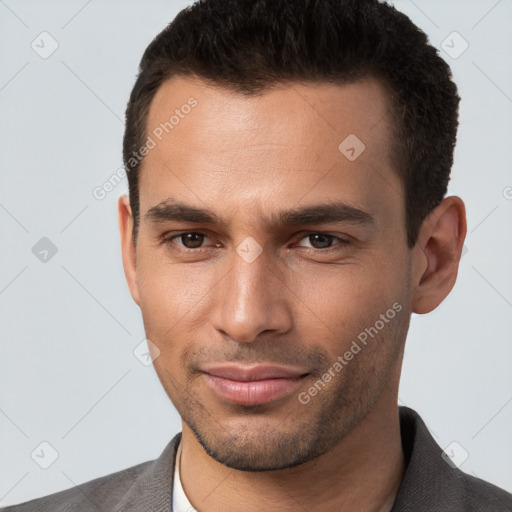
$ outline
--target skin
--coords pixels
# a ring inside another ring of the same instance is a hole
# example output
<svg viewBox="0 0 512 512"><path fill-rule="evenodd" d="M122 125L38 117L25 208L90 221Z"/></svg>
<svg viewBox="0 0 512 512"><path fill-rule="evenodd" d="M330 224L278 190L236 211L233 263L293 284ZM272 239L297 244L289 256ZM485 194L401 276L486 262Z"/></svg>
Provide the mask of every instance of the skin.
<svg viewBox="0 0 512 512"><path fill-rule="evenodd" d="M377 80L370 78L348 85L294 83L275 87L258 96L249 97L187 77L174 77L161 86L151 104L148 120L148 134L193 95L199 104L145 157L140 176L140 222L136 244L132 237L133 220L127 196L119 198L118 208L124 270L133 299L141 309L147 338L153 343L154 366L164 389L182 417L181 480L188 499L200 511L290 511L303 510L388 512L392 507L404 470L398 418L397 397L404 345L412 312L423 314L436 309L455 284L466 228L464 201L455 196L445 198L423 223L417 243L412 250L406 244L404 192L389 153L391 127L387 112L387 95ZM308 373L294 392L264 405L246 406L222 400L207 384L203 364L224 362L293 364ZM372 214L373 223L344 222L270 226L266 219L280 211L328 202L341 201ZM308 391L365 329L375 324L397 302L403 307L306 405L298 401L298 393ZM225 225L168 220L152 221L145 213L169 198L200 208L208 208L227 221ZM348 134L355 134L367 146L357 159L350 162L337 148ZM258 257L248 264L235 250L249 236L263 249ZM185 232L202 233L192 240L168 237ZM316 241L315 232L333 236Z"/></svg>

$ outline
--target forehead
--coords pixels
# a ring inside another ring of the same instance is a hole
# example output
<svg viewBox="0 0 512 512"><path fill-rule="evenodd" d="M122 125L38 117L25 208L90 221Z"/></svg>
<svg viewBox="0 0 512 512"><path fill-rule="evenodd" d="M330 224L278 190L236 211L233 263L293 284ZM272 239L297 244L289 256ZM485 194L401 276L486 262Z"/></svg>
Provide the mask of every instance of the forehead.
<svg viewBox="0 0 512 512"><path fill-rule="evenodd" d="M394 169L389 151L391 128L386 91L378 81L371 78L345 85L292 83L271 88L259 95L247 96L222 87L209 85L200 80L186 77L175 77L162 84L151 104L147 121L147 135L153 139L154 146L143 160L140 178L140 199L142 212L171 196L197 205L238 209L241 204L251 204L255 211L277 206L294 207L298 202L341 199L370 211L403 202L401 184Z"/></svg>
<svg viewBox="0 0 512 512"><path fill-rule="evenodd" d="M273 144L275 135L279 136L278 142L300 146L305 149L326 146L331 142L338 143L343 136L351 133L359 135L374 150L379 149L379 143L387 146L391 123L388 114L389 102L385 88L378 80L370 77L356 82L340 85L325 83L293 83L276 85L259 94L245 95L218 85L213 86L199 79L177 76L163 83L156 93L151 103L146 126L149 133L167 126L170 131L162 134L169 146L175 138L178 146L180 135L194 133L196 139L206 143L214 140L216 146L230 151L242 144ZM198 105L191 110L187 105L193 98ZM239 132L235 141L231 137L234 128Z"/></svg>

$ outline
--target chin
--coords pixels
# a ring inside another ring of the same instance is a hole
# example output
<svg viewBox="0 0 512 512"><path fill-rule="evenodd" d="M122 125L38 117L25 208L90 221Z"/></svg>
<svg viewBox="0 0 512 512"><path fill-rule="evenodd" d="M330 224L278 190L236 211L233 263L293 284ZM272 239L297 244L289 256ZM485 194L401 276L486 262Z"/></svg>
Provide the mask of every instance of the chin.
<svg viewBox="0 0 512 512"><path fill-rule="evenodd" d="M303 422L294 421L285 430L283 421L259 419L253 422L250 417L230 423L213 422L219 427L214 430L208 426L198 425L193 422L187 422L199 443L210 457L227 467L242 471L274 471L299 466L321 455L330 449L339 440L332 436L332 432L316 427L305 418Z"/></svg>

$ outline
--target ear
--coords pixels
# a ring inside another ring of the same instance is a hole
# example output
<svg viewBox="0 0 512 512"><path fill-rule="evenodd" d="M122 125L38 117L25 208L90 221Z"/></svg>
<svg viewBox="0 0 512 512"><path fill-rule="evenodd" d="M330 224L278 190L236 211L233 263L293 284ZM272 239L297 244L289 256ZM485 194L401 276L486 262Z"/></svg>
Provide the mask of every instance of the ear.
<svg viewBox="0 0 512 512"><path fill-rule="evenodd" d="M124 272L131 295L134 301L140 306L136 275L136 250L133 238L133 218L128 196L123 195L118 198L118 220L120 233L122 257Z"/></svg>
<svg viewBox="0 0 512 512"><path fill-rule="evenodd" d="M425 314L435 309L446 297L452 289L455 283L458 271L458 267L467 230L465 206L462 200L456 196L451 196L444 199L425 219L422 224L416 245L413 249L412 311L419 314Z"/></svg>

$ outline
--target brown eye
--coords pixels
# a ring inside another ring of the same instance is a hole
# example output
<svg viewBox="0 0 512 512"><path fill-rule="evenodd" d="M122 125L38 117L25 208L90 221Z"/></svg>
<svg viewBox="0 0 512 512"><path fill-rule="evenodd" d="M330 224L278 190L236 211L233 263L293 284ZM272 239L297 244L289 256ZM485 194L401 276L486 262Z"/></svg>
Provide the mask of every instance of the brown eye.
<svg viewBox="0 0 512 512"><path fill-rule="evenodd" d="M209 252L213 249L222 247L220 243L215 243L207 234L200 232L176 232L163 235L160 240L160 243L173 253L185 256L190 256L194 257ZM206 244L209 240L209 245Z"/></svg>
<svg viewBox="0 0 512 512"><path fill-rule="evenodd" d="M204 240L205 235L199 233L193 232L188 233L183 233L175 237L179 238L185 248L190 249L201 247Z"/></svg>
<svg viewBox="0 0 512 512"><path fill-rule="evenodd" d="M314 248L319 249L330 247L332 244L334 237L330 235L318 234L312 234L314 235L309 235L308 239Z"/></svg>
<svg viewBox="0 0 512 512"><path fill-rule="evenodd" d="M303 247L315 249L321 251L327 249L339 247L337 248L341 248L349 243L348 241L340 238L336 236L324 233L311 233L301 240L308 240L310 246L298 245ZM337 241L339 243L334 243Z"/></svg>

